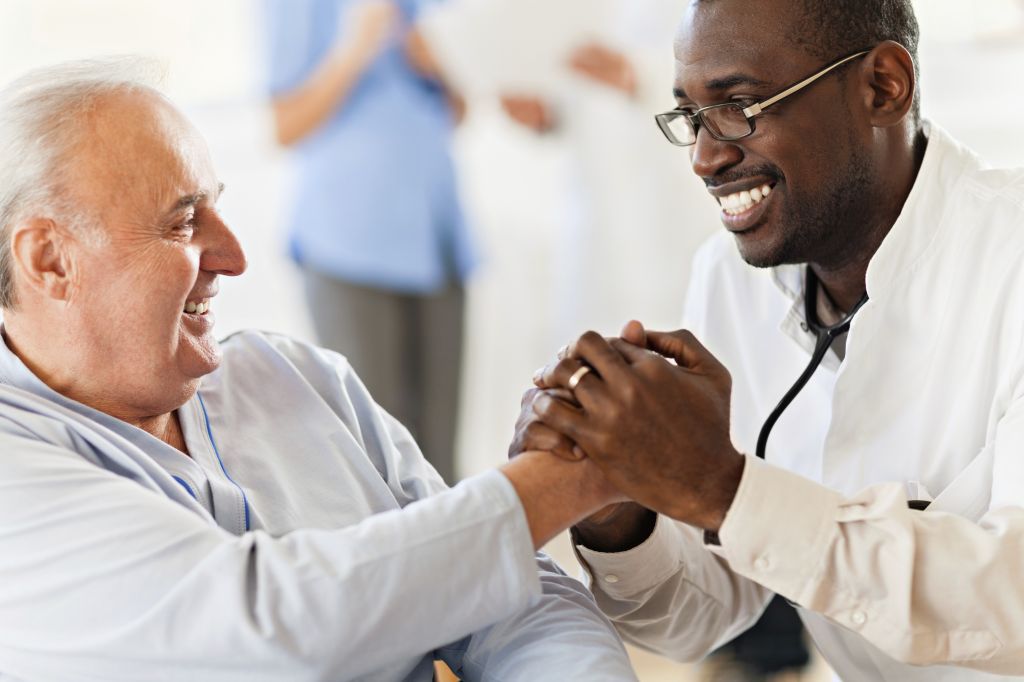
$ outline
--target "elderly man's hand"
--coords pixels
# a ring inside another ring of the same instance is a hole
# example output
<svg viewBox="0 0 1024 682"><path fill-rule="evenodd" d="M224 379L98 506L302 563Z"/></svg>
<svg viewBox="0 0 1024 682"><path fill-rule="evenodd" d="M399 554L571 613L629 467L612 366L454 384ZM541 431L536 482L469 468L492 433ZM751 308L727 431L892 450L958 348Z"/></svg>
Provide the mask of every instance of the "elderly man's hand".
<svg viewBox="0 0 1024 682"><path fill-rule="evenodd" d="M544 391L538 388L531 388L524 393L521 402L521 412L516 422L514 435L508 451L509 460L526 451L547 451L563 459L573 461L581 459L584 455L582 451L575 447L575 443L564 435L542 423L538 418L533 406L535 401ZM563 389L551 389L551 396L564 400L571 404L575 404L571 392Z"/></svg>
<svg viewBox="0 0 1024 682"><path fill-rule="evenodd" d="M710 530L718 530L733 499L743 470L743 458L732 446L729 433L731 378L727 370L688 332L646 332L635 323L627 329L627 338L646 343L646 349L619 339L606 340L592 331L582 336L556 365L546 368L539 383L550 388L568 388L572 376L585 364L593 369L580 378L573 392L579 408L546 393L532 401L537 420L572 440L596 462L615 486L639 503L674 518Z"/></svg>

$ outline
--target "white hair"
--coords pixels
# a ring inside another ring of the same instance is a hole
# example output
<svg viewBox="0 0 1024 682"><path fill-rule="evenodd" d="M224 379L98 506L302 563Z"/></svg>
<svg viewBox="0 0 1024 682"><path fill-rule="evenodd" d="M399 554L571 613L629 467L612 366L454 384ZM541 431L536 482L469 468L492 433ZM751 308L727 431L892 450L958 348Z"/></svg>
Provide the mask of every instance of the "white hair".
<svg viewBox="0 0 1024 682"><path fill-rule="evenodd" d="M112 94L143 91L157 93L156 87L162 79L163 69L155 60L136 57L112 57L63 63L30 71L0 90L0 309L9 309L15 305L11 246L12 226L19 221L36 216L52 218L83 229L91 219L81 208L70 205L61 191L63 162L78 140L79 124L102 97Z"/></svg>

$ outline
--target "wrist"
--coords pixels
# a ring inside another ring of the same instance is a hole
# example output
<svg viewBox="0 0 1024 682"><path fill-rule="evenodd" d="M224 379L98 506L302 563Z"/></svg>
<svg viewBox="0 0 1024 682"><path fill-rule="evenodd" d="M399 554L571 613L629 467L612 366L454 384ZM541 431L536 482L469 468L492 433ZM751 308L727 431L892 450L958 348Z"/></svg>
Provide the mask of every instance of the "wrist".
<svg viewBox="0 0 1024 682"><path fill-rule="evenodd" d="M699 497L697 513L686 522L708 531L717 532L721 527L737 493L744 472L746 458L732 448L730 452L706 478L706 485Z"/></svg>
<svg viewBox="0 0 1024 682"><path fill-rule="evenodd" d="M511 482L519 497L536 547L539 548L560 532L615 500L600 478L595 466L589 461L568 462L546 452L532 451L523 453L499 469Z"/></svg>
<svg viewBox="0 0 1024 682"><path fill-rule="evenodd" d="M657 514L635 503L619 503L611 514L603 515L600 521L585 519L573 527L572 532L574 542L595 551L606 553L614 553L626 551L643 543L654 531L657 521Z"/></svg>

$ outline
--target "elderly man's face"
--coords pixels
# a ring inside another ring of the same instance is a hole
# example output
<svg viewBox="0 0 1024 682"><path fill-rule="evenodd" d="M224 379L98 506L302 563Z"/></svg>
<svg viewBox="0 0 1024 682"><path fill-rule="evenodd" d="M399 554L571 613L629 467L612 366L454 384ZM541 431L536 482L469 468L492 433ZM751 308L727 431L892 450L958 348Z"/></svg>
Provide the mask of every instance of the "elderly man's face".
<svg viewBox="0 0 1024 682"><path fill-rule="evenodd" d="M691 148L692 165L717 200L767 185L772 189L768 197L738 216L722 212L723 225L735 236L741 254L751 265L762 266L806 262L828 265L843 261L863 230L863 216L873 200L871 148L873 143L871 128L854 113L858 105L853 70L848 81L835 73L768 110L755 120L756 128L752 136L731 143L714 140L705 129L699 132L697 144ZM678 105L689 109L731 101L747 105L764 100L826 65L794 40L802 3L789 0L705 0L691 4L676 40L676 92ZM859 61L840 69L857 69ZM846 55L836 54L827 61Z"/></svg>
<svg viewBox="0 0 1024 682"><path fill-rule="evenodd" d="M219 274L236 275L245 270L245 257L234 235L222 221L214 205L221 191L206 146L196 130L169 104L150 94L112 96L91 113L91 128L73 156L69 193L97 220L107 240L79 243L74 257L75 289L68 306L70 330L81 338L76 366L84 366L97 386L117 388L117 394L103 399L131 402L138 411L156 414L174 409L190 396L201 377L217 368L220 354L213 332L212 300L217 293Z"/></svg>

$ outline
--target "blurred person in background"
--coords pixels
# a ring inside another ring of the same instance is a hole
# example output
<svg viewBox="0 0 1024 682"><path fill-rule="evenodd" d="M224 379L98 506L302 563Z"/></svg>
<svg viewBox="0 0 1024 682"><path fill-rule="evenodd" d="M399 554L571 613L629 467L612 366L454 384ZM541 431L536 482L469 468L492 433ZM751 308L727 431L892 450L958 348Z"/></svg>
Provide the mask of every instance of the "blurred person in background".
<svg viewBox="0 0 1024 682"><path fill-rule="evenodd" d="M290 253L303 272L307 303L320 344L346 354L381 405L412 430L428 459L448 483L455 481L454 443L462 349L464 306L463 282L474 264L473 248L459 200L449 146L453 124L459 114L459 100L445 85L416 29L417 15L430 0L263 0L269 50L270 88L278 141L292 149L296 176L289 223Z"/></svg>
<svg viewBox="0 0 1024 682"><path fill-rule="evenodd" d="M456 138L456 155L473 224L483 243L485 262L470 288L465 392L475 398L463 406L459 457L473 471L493 466L495 462L472 459L507 445L509 415L517 412L523 379L547 358L551 347L588 326L613 331L633 315L674 325L682 305L692 252L717 226L717 215L685 160L666 147L651 117L664 103L672 71L671 37L685 0L448 0L422 15L422 34L448 77L469 102L468 115Z"/></svg>
<svg viewBox="0 0 1024 682"><path fill-rule="evenodd" d="M501 105L511 119L562 146L570 160L560 214L563 220L554 246L560 257L554 272L555 332L561 339L585 327L615 331L628 318L676 320L682 305L691 254L714 229L716 216L702 201L702 189L683 161L666 150L649 118L664 101L672 64L670 45L673 29L685 4L685 0L600 0L592 3L566 0L591 16L592 31L564 35L563 79L556 90L538 93L522 88L502 93ZM511 15L519 11L517 2L493 0Z"/></svg>

